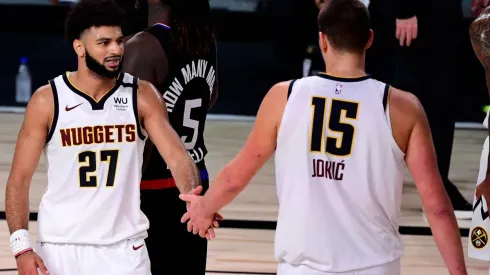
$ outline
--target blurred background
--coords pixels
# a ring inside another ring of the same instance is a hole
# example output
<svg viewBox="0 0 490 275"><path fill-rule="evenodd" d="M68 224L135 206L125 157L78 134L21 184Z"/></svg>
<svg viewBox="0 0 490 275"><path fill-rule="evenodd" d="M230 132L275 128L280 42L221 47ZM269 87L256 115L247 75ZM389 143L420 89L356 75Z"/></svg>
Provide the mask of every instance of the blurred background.
<svg viewBox="0 0 490 275"><path fill-rule="evenodd" d="M220 98L211 112L215 114L222 114L254 116L266 91L276 82L305 75L323 69L321 57L316 50L317 36L316 17L318 10L314 0L211 0L217 32L218 44ZM52 0L0 0L0 62L0 80L3 84L0 94L0 107L7 110L25 106L24 100L15 99L16 79L19 69L21 57L26 57L30 73L33 90L66 70L75 70L76 59L71 46L65 42L63 35L65 17L72 1ZM475 16L471 11L472 0L463 0L461 4L462 18L461 27L442 37L436 37L442 41L434 41L443 48L458 41L461 45L461 50L449 53L446 58L449 63L454 59L460 60L458 67L459 81L455 92L450 93L458 104L454 107L446 105L441 98L440 108L454 108L455 122L473 122L480 125L486 115L481 108L490 101L486 91L483 70L472 52L468 34L468 26ZM394 86L410 89L410 73L403 68L417 67L421 64L408 64L412 58L403 58L406 46L402 47L396 44L395 30L389 27L389 31L383 30L390 39L378 39L379 43L391 44L382 46L380 52L372 63L382 65L381 70L385 70ZM393 7L391 3L398 0L379 0L370 2L373 20L394 24L396 16L392 16ZM131 15L134 0L120 1L121 5L125 5L130 18L124 33L129 34L138 30L137 18ZM440 16L436 9L431 9L435 17ZM383 66L387 61L396 66ZM385 18L380 21L380 14L384 14ZM445 5L453 0L439 3Z"/></svg>

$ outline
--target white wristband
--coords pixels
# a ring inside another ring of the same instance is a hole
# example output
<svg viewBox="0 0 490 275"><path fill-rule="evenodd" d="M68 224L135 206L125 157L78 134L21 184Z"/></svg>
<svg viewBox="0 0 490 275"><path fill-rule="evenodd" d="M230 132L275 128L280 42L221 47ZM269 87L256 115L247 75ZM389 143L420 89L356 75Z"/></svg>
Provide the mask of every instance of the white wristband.
<svg viewBox="0 0 490 275"><path fill-rule="evenodd" d="M16 231L10 236L10 245L13 253L15 257L17 257L22 254L28 251L33 251L30 238L29 233L26 229L21 229Z"/></svg>

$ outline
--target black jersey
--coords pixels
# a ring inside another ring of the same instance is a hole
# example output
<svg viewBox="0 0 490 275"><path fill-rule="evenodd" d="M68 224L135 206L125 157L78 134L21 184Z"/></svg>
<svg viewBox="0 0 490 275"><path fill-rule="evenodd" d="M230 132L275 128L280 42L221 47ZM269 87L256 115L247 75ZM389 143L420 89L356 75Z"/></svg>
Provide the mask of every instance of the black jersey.
<svg viewBox="0 0 490 275"><path fill-rule="evenodd" d="M205 168L204 158L207 153L204 141L204 130L207 113L214 85L217 85L216 80L216 49L211 49L206 56L191 57L185 50L178 49L171 39L170 27L162 24L156 24L146 30L149 33L155 36L160 42L167 56L169 70L165 82L161 85L155 85L161 93L165 101L170 123L180 137L193 160L201 171ZM153 149L147 166L142 178L144 180L154 180L171 178L172 176L165 162L156 149Z"/></svg>

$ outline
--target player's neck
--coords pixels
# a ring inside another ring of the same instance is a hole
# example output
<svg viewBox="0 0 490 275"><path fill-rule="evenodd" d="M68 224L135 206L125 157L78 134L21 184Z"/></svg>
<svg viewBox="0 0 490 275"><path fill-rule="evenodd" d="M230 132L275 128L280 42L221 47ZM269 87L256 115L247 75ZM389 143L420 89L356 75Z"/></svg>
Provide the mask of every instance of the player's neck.
<svg viewBox="0 0 490 275"><path fill-rule="evenodd" d="M78 71L71 73L68 77L71 83L80 90L84 93L92 97L97 100L101 98L108 91L114 86L117 80L116 78L112 79L106 78L99 75L91 71L87 68L79 68Z"/></svg>
<svg viewBox="0 0 490 275"><path fill-rule="evenodd" d="M349 78L356 78L366 76L365 68L365 64L364 57L362 56L351 54L336 54L334 55L327 55L325 59L326 70L325 71L326 74L338 77Z"/></svg>
<svg viewBox="0 0 490 275"><path fill-rule="evenodd" d="M148 26L152 26L158 23L162 23L166 25L170 25L170 8L168 5L158 4L149 4L148 13Z"/></svg>

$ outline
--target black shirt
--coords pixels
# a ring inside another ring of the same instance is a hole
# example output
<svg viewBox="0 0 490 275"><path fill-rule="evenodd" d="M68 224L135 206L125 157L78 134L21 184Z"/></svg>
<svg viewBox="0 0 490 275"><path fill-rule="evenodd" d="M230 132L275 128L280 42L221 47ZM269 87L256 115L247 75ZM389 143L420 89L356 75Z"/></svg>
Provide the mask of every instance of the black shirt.
<svg viewBox="0 0 490 275"><path fill-rule="evenodd" d="M170 123L183 142L191 157L195 162L200 170L205 169L205 165L204 158L207 153L203 135L208 108L214 85L217 85L216 80L216 51L215 47L209 50L205 56L198 56L194 55L193 57L183 49L179 49L172 39L171 34L170 27L162 24L156 24L146 30L149 33L155 36L160 42L164 50L167 57L169 70L165 82L157 87L162 94L166 104ZM152 152L148 164L142 178L144 180L166 179L172 177L171 173L156 147Z"/></svg>

